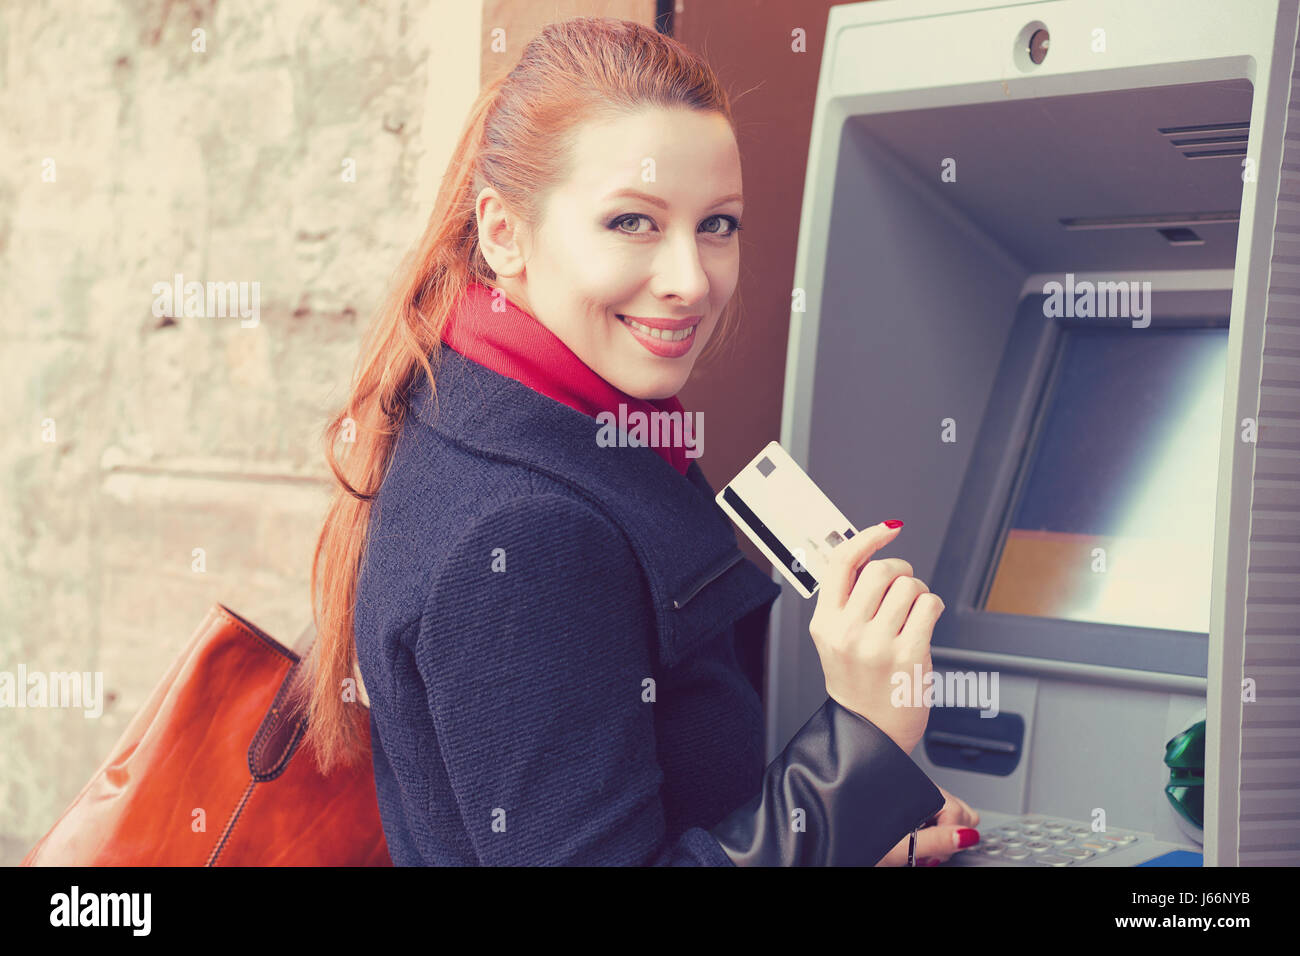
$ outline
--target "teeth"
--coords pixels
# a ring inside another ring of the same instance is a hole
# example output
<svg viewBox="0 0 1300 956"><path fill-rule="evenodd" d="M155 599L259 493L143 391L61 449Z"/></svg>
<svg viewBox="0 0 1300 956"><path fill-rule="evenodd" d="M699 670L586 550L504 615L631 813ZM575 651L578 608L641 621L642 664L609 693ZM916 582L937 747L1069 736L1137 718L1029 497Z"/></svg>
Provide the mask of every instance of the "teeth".
<svg viewBox="0 0 1300 956"><path fill-rule="evenodd" d="M682 341L694 334L695 326L674 332L653 329L636 322L624 316L619 317L628 325L651 337L671 342Z"/></svg>

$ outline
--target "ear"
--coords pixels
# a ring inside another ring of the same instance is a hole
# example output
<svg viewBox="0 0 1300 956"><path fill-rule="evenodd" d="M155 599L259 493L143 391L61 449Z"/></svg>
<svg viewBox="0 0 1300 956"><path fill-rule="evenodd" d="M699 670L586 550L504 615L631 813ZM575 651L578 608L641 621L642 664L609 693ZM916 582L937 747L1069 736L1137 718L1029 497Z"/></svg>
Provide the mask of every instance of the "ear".
<svg viewBox="0 0 1300 956"><path fill-rule="evenodd" d="M476 215L480 250L488 264L496 275L502 277L512 277L520 274L524 269L528 240L527 231L517 216L512 213L494 188L489 186L480 191L476 199Z"/></svg>

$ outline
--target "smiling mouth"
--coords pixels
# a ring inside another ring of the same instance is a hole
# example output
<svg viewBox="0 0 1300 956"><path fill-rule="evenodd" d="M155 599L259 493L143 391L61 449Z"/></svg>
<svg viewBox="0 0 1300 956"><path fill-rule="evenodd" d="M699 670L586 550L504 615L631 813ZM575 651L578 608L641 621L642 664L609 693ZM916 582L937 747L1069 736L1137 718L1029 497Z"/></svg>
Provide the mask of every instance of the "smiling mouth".
<svg viewBox="0 0 1300 956"><path fill-rule="evenodd" d="M687 340L693 336L698 325L698 320L687 328L674 331L669 331L651 327L638 322L623 315L616 315L620 320L630 327L649 337L667 342L678 342Z"/></svg>

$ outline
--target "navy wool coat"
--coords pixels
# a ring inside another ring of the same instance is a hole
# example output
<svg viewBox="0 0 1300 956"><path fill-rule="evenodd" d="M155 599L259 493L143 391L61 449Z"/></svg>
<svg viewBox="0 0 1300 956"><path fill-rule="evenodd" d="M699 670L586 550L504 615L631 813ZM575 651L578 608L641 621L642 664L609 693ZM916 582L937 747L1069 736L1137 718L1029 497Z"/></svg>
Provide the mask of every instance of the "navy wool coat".
<svg viewBox="0 0 1300 956"><path fill-rule="evenodd" d="M435 366L436 399L422 373L408 393L409 410L372 515L354 615L359 668L368 693L377 802L395 865L734 865L708 830L759 790L765 767L761 699L738 663L736 644L762 640L779 586L745 557L696 460L684 477L648 447L600 447L596 420L444 347Z"/></svg>

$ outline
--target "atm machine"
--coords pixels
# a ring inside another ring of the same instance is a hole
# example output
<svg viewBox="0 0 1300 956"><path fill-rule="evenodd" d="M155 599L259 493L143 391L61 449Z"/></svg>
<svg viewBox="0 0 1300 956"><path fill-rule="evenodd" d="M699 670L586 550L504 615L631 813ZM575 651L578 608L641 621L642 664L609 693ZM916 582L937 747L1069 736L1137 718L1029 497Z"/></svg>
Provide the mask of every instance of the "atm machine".
<svg viewBox="0 0 1300 956"><path fill-rule="evenodd" d="M1296 69L1298 0L1049 0L1009 4L983 0L885 0L830 8L800 224L781 434L782 444L858 527L899 516L906 528L880 556L901 556L947 605L932 639L937 704L913 757L933 780L981 811L981 846L955 854L952 865L1294 865L1300 861L1300 109ZM825 695L823 674L807 630L815 604L786 587L772 615L767 674L769 760Z"/></svg>

